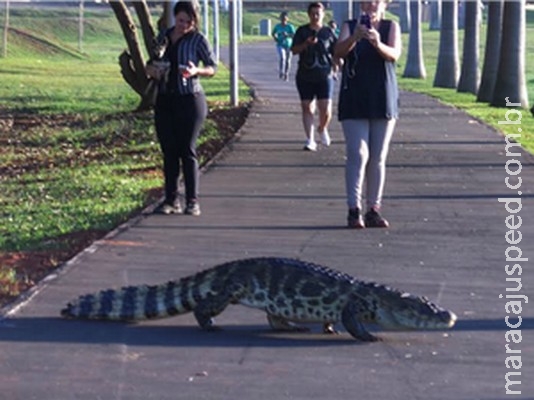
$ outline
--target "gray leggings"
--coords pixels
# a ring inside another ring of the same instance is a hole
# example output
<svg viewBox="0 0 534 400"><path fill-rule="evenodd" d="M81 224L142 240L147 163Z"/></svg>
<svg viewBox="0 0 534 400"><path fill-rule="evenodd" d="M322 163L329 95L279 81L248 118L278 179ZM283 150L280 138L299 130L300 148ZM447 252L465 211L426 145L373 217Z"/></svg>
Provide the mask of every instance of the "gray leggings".
<svg viewBox="0 0 534 400"><path fill-rule="evenodd" d="M346 167L345 171L347 202L349 208L358 208L362 211L362 195L364 178L366 179L367 187L366 202L368 208L375 207L380 207L385 181L385 172L386 160L391 139L396 121L395 119L353 119L341 121L346 145Z"/></svg>

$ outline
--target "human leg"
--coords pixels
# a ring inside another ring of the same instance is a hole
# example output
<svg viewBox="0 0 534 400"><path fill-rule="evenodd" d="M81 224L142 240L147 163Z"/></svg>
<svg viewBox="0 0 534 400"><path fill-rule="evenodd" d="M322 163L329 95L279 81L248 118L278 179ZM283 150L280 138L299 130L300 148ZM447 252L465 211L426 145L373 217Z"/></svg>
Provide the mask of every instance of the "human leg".
<svg viewBox="0 0 534 400"><path fill-rule="evenodd" d="M284 76L284 74L286 59L286 53L285 49L281 46L277 44L277 49L278 59L279 63L278 64L279 77L281 80Z"/></svg>
<svg viewBox="0 0 534 400"><path fill-rule="evenodd" d="M176 121L174 114L173 100L172 96L160 96L157 101L155 109L155 125L156 131L163 157L164 188L165 198L163 206L168 212L164 213L175 213L179 212L178 201L178 181L180 170L180 162L178 150L177 136L175 130Z"/></svg>
<svg viewBox="0 0 534 400"><path fill-rule="evenodd" d="M365 223L367 227L389 227L389 222L380 215L379 211L381 206L386 174L386 162L390 143L396 121L393 119L389 120L383 119L371 121L369 148L369 160L366 171L367 181L367 206L369 210L365 216Z"/></svg>
<svg viewBox="0 0 534 400"><path fill-rule="evenodd" d="M304 100L301 102L302 116L302 120L305 133L307 140L304 149L306 150L315 151L317 147L315 140L314 125L315 100Z"/></svg>
<svg viewBox="0 0 534 400"><path fill-rule="evenodd" d="M330 136L328 131L328 127L332 117L332 99L322 99L317 101L317 105L319 116L318 132L320 136L322 143L326 146L330 146L331 142Z"/></svg>
<svg viewBox="0 0 534 400"><path fill-rule="evenodd" d="M346 149L345 181L346 185L347 204L350 209L357 209L361 210L362 206L362 197L363 183L365 176L365 168L369 158L369 121L362 119L342 120L342 127L345 139Z"/></svg>
<svg viewBox="0 0 534 400"><path fill-rule="evenodd" d="M317 101L317 105L319 117L318 131L323 131L328 128L330 122L332 117L332 99L321 99Z"/></svg>
<svg viewBox="0 0 534 400"><path fill-rule="evenodd" d="M290 49L288 48L286 49L285 50L285 56L284 75L284 79L287 81L289 78L289 74L291 66L292 54Z"/></svg>
<svg viewBox="0 0 534 400"><path fill-rule="evenodd" d="M301 101L301 109L303 126L307 140L304 150L316 151L316 144L314 136L314 117L316 104L314 98L315 97L313 83L301 80L297 77L296 83Z"/></svg>
<svg viewBox="0 0 534 400"><path fill-rule="evenodd" d="M331 141L328 131L329 124L332 118L332 104L333 88L334 86L332 77L328 77L326 80L318 84L317 101L317 105L319 117L318 131L322 142L324 145L329 146Z"/></svg>
<svg viewBox="0 0 534 400"><path fill-rule="evenodd" d="M183 118L180 119L180 156L183 166L185 190L186 202L187 206L186 213L198 215L201 212L187 212L193 204L197 204L196 210L198 207L198 185L199 175L198 160L196 148L196 143L207 114L207 106L205 97L202 93L189 96L183 96L181 108L180 108Z"/></svg>
<svg viewBox="0 0 534 400"><path fill-rule="evenodd" d="M367 177L367 206L370 208L380 208L382 200L386 174L386 162L390 144L396 121L395 119L376 119L370 121L369 150L369 160L366 173Z"/></svg>

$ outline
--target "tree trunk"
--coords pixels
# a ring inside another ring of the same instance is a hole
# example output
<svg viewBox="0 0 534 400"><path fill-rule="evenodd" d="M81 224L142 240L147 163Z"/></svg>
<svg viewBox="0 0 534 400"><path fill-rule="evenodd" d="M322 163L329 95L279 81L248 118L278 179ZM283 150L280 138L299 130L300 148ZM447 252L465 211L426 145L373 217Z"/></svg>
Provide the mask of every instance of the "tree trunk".
<svg viewBox="0 0 534 400"><path fill-rule="evenodd" d="M442 15L439 50L437 67L433 87L455 88L457 87L459 71L459 66L457 20L457 0L442 1Z"/></svg>
<svg viewBox="0 0 534 400"><path fill-rule="evenodd" d="M145 63L141 53L140 46L137 35L137 30L135 24L127 7L123 0L114 0L109 3L115 14L120 25L127 43L128 51L120 55L119 62L121 68L121 72L125 80L141 97L141 103L137 109L142 110L141 106L146 108L146 101L142 101L144 96L148 96L147 89L149 82L145 72Z"/></svg>
<svg viewBox="0 0 534 400"><path fill-rule="evenodd" d="M341 27L342 23L352 17L349 13L349 6L348 1L338 1L331 3L331 9L333 14L333 18L335 19L338 24L339 27Z"/></svg>
<svg viewBox="0 0 534 400"><path fill-rule="evenodd" d="M458 29L462 31L465 27L465 19L466 7L465 7L467 2L471 2L475 1L476 3L476 0L471 0L467 1L463 0L458 0Z"/></svg>
<svg viewBox="0 0 534 400"><path fill-rule="evenodd" d="M2 56L4 58L8 57L7 56L8 40L9 24L10 6L10 1L6 0L5 5L5 11L4 24L3 35Z"/></svg>
<svg viewBox="0 0 534 400"><path fill-rule="evenodd" d="M410 5L411 25L409 37L409 45L406 66L402 77L426 79L426 71L423 58L422 43L421 18L421 0L411 0Z"/></svg>
<svg viewBox="0 0 534 400"><path fill-rule="evenodd" d="M431 18L430 21L429 28L431 31L440 30L441 24L441 0L434 0L430 2L430 14Z"/></svg>
<svg viewBox="0 0 534 400"><path fill-rule="evenodd" d="M401 32L406 33L410 31L411 19L409 4L409 0L399 0L399 20L401 31Z"/></svg>
<svg viewBox="0 0 534 400"><path fill-rule="evenodd" d="M132 4L138 17L145 46L149 58L155 58L155 53L154 55L156 33L151 22L150 13L149 9L145 1L131 1Z"/></svg>
<svg viewBox="0 0 534 400"><path fill-rule="evenodd" d="M357 0L359 1L353 1L352 3L352 7L353 13L352 18L357 19L359 19L361 12L361 1ZM338 21L338 25L341 26L341 25Z"/></svg>
<svg viewBox="0 0 534 400"><path fill-rule="evenodd" d="M486 43L482 76L477 96L477 101L482 102L490 102L492 99L498 70L502 30L503 0L495 0L488 3L488 11L487 26Z"/></svg>
<svg viewBox="0 0 534 400"><path fill-rule="evenodd" d="M510 103L520 103L521 107L528 108L528 100L525 79L525 33L526 19L525 0L504 1L502 38L500 51L498 72L491 104L493 106L503 107Z"/></svg>
<svg viewBox="0 0 534 400"><path fill-rule="evenodd" d="M458 85L458 92L465 92L477 94L480 76L479 71L479 32L480 10L478 1L467 1L464 3L465 9L465 20L464 24L465 28L464 35L462 63L460 79Z"/></svg>

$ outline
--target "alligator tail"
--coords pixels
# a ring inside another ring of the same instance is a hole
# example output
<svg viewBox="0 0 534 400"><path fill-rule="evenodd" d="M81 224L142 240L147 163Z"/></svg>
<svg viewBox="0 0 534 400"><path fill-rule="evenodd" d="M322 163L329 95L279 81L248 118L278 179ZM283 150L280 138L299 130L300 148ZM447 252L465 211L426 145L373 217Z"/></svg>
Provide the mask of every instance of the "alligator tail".
<svg viewBox="0 0 534 400"><path fill-rule="evenodd" d="M96 293L83 295L71 302L61 311L61 315L66 318L126 321L133 321L162 318L191 312L195 305L191 295L193 288L188 284L190 280L186 278L178 281L170 281L166 284L150 286L146 285L132 286L115 289L104 290Z"/></svg>

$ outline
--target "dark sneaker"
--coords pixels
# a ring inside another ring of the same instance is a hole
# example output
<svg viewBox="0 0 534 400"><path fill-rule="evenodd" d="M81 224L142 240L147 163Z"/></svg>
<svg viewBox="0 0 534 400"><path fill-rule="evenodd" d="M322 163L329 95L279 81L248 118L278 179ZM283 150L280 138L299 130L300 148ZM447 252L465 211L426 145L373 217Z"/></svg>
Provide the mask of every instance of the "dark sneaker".
<svg viewBox="0 0 534 400"><path fill-rule="evenodd" d="M163 202L161 205L156 208L154 212L158 214L170 215L171 214L179 214L183 212L179 203L171 204Z"/></svg>
<svg viewBox="0 0 534 400"><path fill-rule="evenodd" d="M201 212L200 207L198 202L194 201L195 202L188 202L188 203L184 212L184 214L194 216L200 216Z"/></svg>
<svg viewBox="0 0 534 400"><path fill-rule="evenodd" d="M361 214L359 209L357 208L353 208L355 209L349 209L348 218L347 216L348 227L354 229L360 229L365 228L365 225Z"/></svg>
<svg viewBox="0 0 534 400"><path fill-rule="evenodd" d="M389 222L380 215L376 209L372 208L366 213L364 218L365 222L365 226L369 228L388 228L389 226Z"/></svg>

